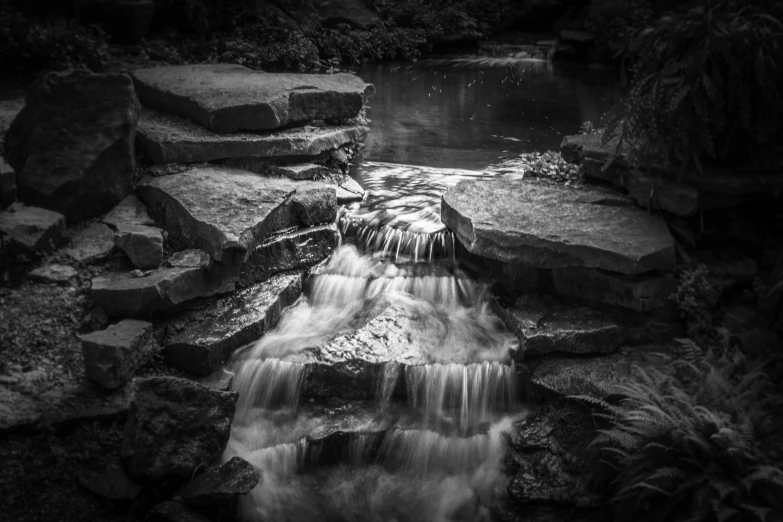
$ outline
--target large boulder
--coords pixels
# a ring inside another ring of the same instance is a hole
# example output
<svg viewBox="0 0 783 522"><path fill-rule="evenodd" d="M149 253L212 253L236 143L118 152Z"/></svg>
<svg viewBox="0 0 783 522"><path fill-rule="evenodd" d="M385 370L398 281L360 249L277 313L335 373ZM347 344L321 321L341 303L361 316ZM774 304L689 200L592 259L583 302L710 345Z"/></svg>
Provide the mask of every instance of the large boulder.
<svg viewBox="0 0 783 522"><path fill-rule="evenodd" d="M0 236L5 236L9 242L10 250L20 253L29 254L40 252L51 252L67 241L67 235L64 215L41 208L26 206L20 203L15 203L6 210L0 213Z"/></svg>
<svg viewBox="0 0 783 522"><path fill-rule="evenodd" d="M467 250L477 255L511 264L523 264L546 268L573 266L592 267L627 274L637 274L653 270L670 269L674 266L674 242L662 218L637 210L618 205L601 192L560 188L534 184L518 179L496 178L488 180L464 180L444 194L442 202L442 221L450 227Z"/></svg>
<svg viewBox="0 0 783 522"><path fill-rule="evenodd" d="M136 479L155 482L171 475L189 479L198 466L207 465L224 449L228 441L238 393L215 391L187 379L168 377L151 377L133 380L129 413L125 428L122 446L122 454L127 471Z"/></svg>
<svg viewBox="0 0 783 522"><path fill-rule="evenodd" d="M357 123L352 123L319 127L309 126L280 129L273 132L239 132L227 134L214 133L183 117L166 114L146 107L141 113L138 130L140 148L157 164L172 163L195 163L225 159L252 157L263 158L283 162L292 158L302 161L311 161L331 150L347 144L364 141L369 128Z"/></svg>
<svg viewBox="0 0 783 522"><path fill-rule="evenodd" d="M25 106L10 127L6 136L5 155L17 174L19 200L62 212L71 223L102 214L110 209L130 192L135 168L135 133L140 107L130 77L119 73L94 74L84 70L48 73L28 88Z"/></svg>
<svg viewBox="0 0 783 522"><path fill-rule="evenodd" d="M287 274L274 277L267 281L243 290L227 298L218 300L207 307L187 313L173 321L169 329L178 332L164 342L166 361L173 367L200 375L207 375L220 367L234 350L257 340L266 332L275 327L284 308L294 303L302 291L302 274Z"/></svg>
<svg viewBox="0 0 783 522"><path fill-rule="evenodd" d="M109 389L114 389L118 388L131 379L135 371L144 364L152 357L154 345L152 338L152 324L148 322L126 319L101 331L80 335L87 377L91 380Z"/></svg>
<svg viewBox="0 0 783 522"><path fill-rule="evenodd" d="M139 98L144 104L159 110L191 119L206 129L221 134L243 130L255 131L276 129L316 120L342 120L357 117L365 100L365 91L373 88L364 83L361 78L352 74L305 74L267 73L232 64L203 64L199 65L178 65L135 70L131 72Z"/></svg>
<svg viewBox="0 0 783 522"><path fill-rule="evenodd" d="M334 221L336 214L336 192L333 186L313 181L295 181L284 178L266 177L242 170L216 166L194 168L182 173L150 179L139 185L137 191L167 232L174 243L185 248L199 248L208 253L216 262L236 253L245 258L257 244L275 232L292 227L310 226Z"/></svg>

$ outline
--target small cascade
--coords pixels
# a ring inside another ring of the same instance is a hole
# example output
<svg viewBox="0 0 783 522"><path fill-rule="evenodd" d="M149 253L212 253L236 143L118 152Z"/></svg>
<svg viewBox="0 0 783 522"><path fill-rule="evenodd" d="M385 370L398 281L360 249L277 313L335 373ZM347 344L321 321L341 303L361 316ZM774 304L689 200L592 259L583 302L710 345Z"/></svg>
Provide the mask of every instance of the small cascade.
<svg viewBox="0 0 783 522"><path fill-rule="evenodd" d="M427 426L436 427L446 424L455 427L460 435L466 435L482 423L487 422L494 411L511 411L516 403L516 380L513 366L495 362L485 362L477 364L435 364L406 367L406 381L409 403L414 410L420 411Z"/></svg>
<svg viewBox="0 0 783 522"><path fill-rule="evenodd" d="M240 418L252 408L272 409L281 408L295 408L299 401L299 395L306 368L302 365L277 359L250 359L243 362L235 377L233 388L239 392L239 401L237 405L237 414Z"/></svg>
<svg viewBox="0 0 783 522"><path fill-rule="evenodd" d="M374 433L356 433L351 435L348 450L348 461L350 465L357 466L362 465L367 463L371 460L373 448L378 439L378 434Z"/></svg>
<svg viewBox="0 0 783 522"><path fill-rule="evenodd" d="M388 406L402 370L402 365L394 361L386 362L382 367L375 392L375 400L379 410L383 411Z"/></svg>
<svg viewBox="0 0 783 522"><path fill-rule="evenodd" d="M398 263L409 262L429 262L440 259L457 259L459 245L455 240L454 234L450 231L444 229L442 224L436 232L422 232L414 230L408 230L389 224L377 226L353 219L343 218L340 222L340 231L344 238L351 238L362 252Z"/></svg>
<svg viewBox="0 0 783 522"><path fill-rule="evenodd" d="M305 438L296 442L282 443L274 446L255 449L244 453L242 457L259 469L266 473L270 473L275 475L279 478L289 478L294 476L299 469L303 466L307 448L307 444Z"/></svg>

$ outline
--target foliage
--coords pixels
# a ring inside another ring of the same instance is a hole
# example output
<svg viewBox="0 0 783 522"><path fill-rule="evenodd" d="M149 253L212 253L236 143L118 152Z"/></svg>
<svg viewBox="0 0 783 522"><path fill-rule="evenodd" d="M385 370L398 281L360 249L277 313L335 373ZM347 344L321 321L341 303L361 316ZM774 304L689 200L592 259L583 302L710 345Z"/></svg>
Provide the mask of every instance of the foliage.
<svg viewBox="0 0 783 522"><path fill-rule="evenodd" d="M15 70L22 70L35 73L45 71L81 67L86 67L95 71L104 70L109 62L109 50L103 34L98 28L78 25L62 20L52 22L37 20L0 7L0 62L4 71Z"/></svg>
<svg viewBox="0 0 783 522"><path fill-rule="evenodd" d="M621 136L620 143L629 145L630 161L638 166L654 159L665 172L675 167L682 172L692 168L703 175L703 160L729 162L751 159L759 166L777 168L783 135L781 131L783 72L777 61L783 52L783 6L779 3L712 0L685 12L663 17L650 27L635 32L620 53L632 62L630 91L610 119L603 141L608 142L617 132Z"/></svg>
<svg viewBox="0 0 783 522"><path fill-rule="evenodd" d="M601 451L617 469L616 490L613 500L617 520L654 521L773 521L783 510L783 471L767 455L760 436L769 435L769 384L765 376L738 351L725 348L704 352L694 343L681 340L680 358L671 361L672 373L636 367L630 382L618 386L616 392L624 397L619 406L591 397L576 397L605 410L598 416L608 420L610 427L600 431L591 446Z"/></svg>
<svg viewBox="0 0 783 522"><path fill-rule="evenodd" d="M580 126L579 131L578 129L578 134L599 134L603 132L603 129L597 128L592 121L584 121Z"/></svg>
<svg viewBox="0 0 783 522"><path fill-rule="evenodd" d="M686 321L689 335L697 339L708 338L713 338L714 331L712 321L713 310L720 296L720 290L710 280L709 268L704 263L697 266L686 268L681 272L676 293L670 297L675 302L682 316Z"/></svg>

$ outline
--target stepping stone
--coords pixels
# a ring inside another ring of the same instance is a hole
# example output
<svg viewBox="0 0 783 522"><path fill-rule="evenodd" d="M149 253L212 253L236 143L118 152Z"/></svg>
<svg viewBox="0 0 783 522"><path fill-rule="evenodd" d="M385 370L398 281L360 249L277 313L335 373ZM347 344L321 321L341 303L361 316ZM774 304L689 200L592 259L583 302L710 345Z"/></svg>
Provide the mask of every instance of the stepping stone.
<svg viewBox="0 0 783 522"><path fill-rule="evenodd" d="M207 375L221 367L234 350L257 340L266 332L275 327L284 308L294 303L302 291L302 274L285 275L278 276L218 301L203 309L187 313L173 322L173 328L181 332L164 341L166 361L173 367L199 375Z"/></svg>
<svg viewBox="0 0 783 522"><path fill-rule="evenodd" d="M333 225L324 225L299 230L291 233L279 235L267 240L253 249L243 266L240 281L240 286L248 286L268 279L277 273L310 267L327 258L337 246L339 238L337 231Z"/></svg>
<svg viewBox="0 0 783 522"><path fill-rule="evenodd" d="M533 295L521 297L512 308L498 310L498 314L504 321L509 329L517 335L521 344L520 356L531 357L553 354L598 354L614 352L630 338L630 331L606 317L600 312L591 308L571 306L553 302L548 304Z"/></svg>
<svg viewBox="0 0 783 522"><path fill-rule="evenodd" d="M339 125L324 127L291 128L267 133L254 133L246 132L227 134L215 134L186 119L144 108L141 113L138 125L138 142L155 164L176 163L193 163L251 156L274 159L281 161L291 157L308 162L326 152L346 144L362 142L370 129L360 125Z"/></svg>
<svg viewBox="0 0 783 522"><path fill-rule="evenodd" d="M122 224L147 226L155 224L149 214L145 205L134 195L129 195L124 199L103 218L103 222L115 228Z"/></svg>
<svg viewBox="0 0 783 522"><path fill-rule="evenodd" d="M67 283L76 277L79 273L74 268L68 265L56 264L50 264L35 269L28 273L28 277L34 280L46 283L52 283L63 284Z"/></svg>
<svg viewBox="0 0 783 522"><path fill-rule="evenodd" d="M239 275L239 268L234 264L212 263L210 258L204 254L199 265L189 266L162 267L138 278L129 273L112 273L92 279L91 298L103 308L108 315L129 317L146 315L156 311L170 309L199 297L205 297L233 291Z"/></svg>
<svg viewBox="0 0 783 522"><path fill-rule="evenodd" d="M649 312L673 304L669 298L677 289L677 280L672 274L643 275L633 276L609 273L589 268L575 267L566 267L552 269L552 280L555 290L562 296L571 297L585 301L590 301L612 305L630 309L639 312Z"/></svg>
<svg viewBox="0 0 783 522"><path fill-rule="evenodd" d="M545 268L580 266L596 268L627 274L637 274L653 270L665 270L674 268L675 254L674 242L663 219L642 211L606 203L606 195L602 193L545 186L518 180L495 178L490 180L462 181L444 194L442 202L442 220L457 236L466 249L473 254L511 264L522 264Z"/></svg>
<svg viewBox="0 0 783 522"><path fill-rule="evenodd" d="M101 223L93 223L79 233L72 239L71 244L63 249L63 253L77 261L84 263L91 263L103 260L113 253L115 247L114 240L114 234L110 228L106 225Z"/></svg>
<svg viewBox="0 0 783 522"><path fill-rule="evenodd" d="M180 501L187 504L204 505L220 505L228 503L237 496L249 493L259 482L261 475L252 465L240 457L233 457L228 461L201 474L196 476L187 484L174 493L173 500Z"/></svg>
<svg viewBox="0 0 783 522"><path fill-rule="evenodd" d="M158 216L173 243L185 248L196 248L204 250L216 261L234 256L245 257L259 243L275 232L292 227L309 226L334 222L336 214L336 194L333 186L315 181L295 181L284 178L266 177L242 170L218 166L197 168L178 174L149 179L137 186L137 192L148 205L154 215Z"/></svg>
<svg viewBox="0 0 783 522"><path fill-rule="evenodd" d="M161 263L163 259L163 240L162 231L157 228L143 225L127 224L118 224L114 240L117 247L121 249L129 258L134 265L140 268L157 268Z"/></svg>
<svg viewBox="0 0 783 522"><path fill-rule="evenodd" d="M67 241L67 235L64 216L56 212L36 207L26 206L20 203L14 203L7 209L0 213L0 235L9 237L11 249L24 253L52 252L58 247Z"/></svg>
<svg viewBox="0 0 783 522"><path fill-rule="evenodd" d="M121 453L126 469L133 478L141 481L156 482L170 476L190 478L198 467L208 465L224 449L229 437L238 393L215 391L186 379L171 377L135 378L131 384L132 396L128 417L125 427Z"/></svg>
<svg viewBox="0 0 783 522"><path fill-rule="evenodd" d="M367 94L371 94L372 88L357 76L344 73L327 75L313 74L266 73L231 64L205 64L158 67L131 71L139 98L143 104L173 114L188 118L214 133L229 133L244 130L270 130L316 120L342 120L356 117L361 110Z"/></svg>
<svg viewBox="0 0 783 522"><path fill-rule="evenodd" d="M630 196L642 206L666 211L678 216L687 217L696 214L699 204L699 192L692 186L663 179L657 177L638 174L631 172L626 178L625 186Z"/></svg>
<svg viewBox="0 0 783 522"><path fill-rule="evenodd" d="M152 338L152 324L147 322L129 319L125 319L118 323L110 326L104 330L80 335L87 378L108 389L114 389L118 388L131 379L136 370L146 363L152 357L154 342Z"/></svg>

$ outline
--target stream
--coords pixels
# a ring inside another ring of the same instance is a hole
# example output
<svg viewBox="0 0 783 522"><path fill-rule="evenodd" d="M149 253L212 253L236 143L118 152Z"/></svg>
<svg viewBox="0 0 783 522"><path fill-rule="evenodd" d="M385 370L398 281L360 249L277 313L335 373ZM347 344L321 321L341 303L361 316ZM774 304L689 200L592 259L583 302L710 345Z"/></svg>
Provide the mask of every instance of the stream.
<svg viewBox="0 0 783 522"><path fill-rule="evenodd" d="M508 481L502 468L507 435L526 410L520 402L513 359L518 343L489 308L486 284L460 265L460 247L440 221L440 195L460 180L494 175L491 166L525 152L557 149L563 134L574 133L583 120L597 121L617 98L616 74L557 66L542 60L462 58L405 65L378 65L359 69L357 73L378 89L368 112L372 128L360 160L353 165L351 174L368 192L364 202L341 209L338 221L342 242L328 262L316 268L301 300L285 311L277 327L253 345L236 353L227 368L235 373L233 387L240 395L230 441L221 459L240 456L264 472L258 487L240 500L241 518L256 521L494 521ZM344 375L371 375L369 380L338 381L332 366ZM324 393L322 389L351 391Z"/></svg>

